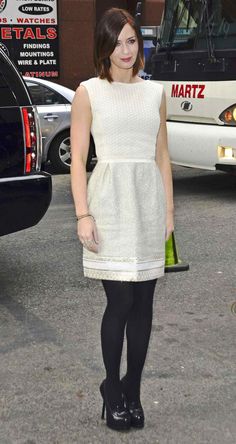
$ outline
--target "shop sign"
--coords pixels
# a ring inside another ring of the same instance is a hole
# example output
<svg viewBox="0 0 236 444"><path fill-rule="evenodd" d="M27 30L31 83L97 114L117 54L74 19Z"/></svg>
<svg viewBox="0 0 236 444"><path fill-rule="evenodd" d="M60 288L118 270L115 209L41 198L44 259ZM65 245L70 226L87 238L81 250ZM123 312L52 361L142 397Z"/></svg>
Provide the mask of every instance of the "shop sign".
<svg viewBox="0 0 236 444"><path fill-rule="evenodd" d="M15 63L22 75L44 78L55 78L59 76L59 61L58 36L57 0L0 0L0 48L5 51Z"/></svg>

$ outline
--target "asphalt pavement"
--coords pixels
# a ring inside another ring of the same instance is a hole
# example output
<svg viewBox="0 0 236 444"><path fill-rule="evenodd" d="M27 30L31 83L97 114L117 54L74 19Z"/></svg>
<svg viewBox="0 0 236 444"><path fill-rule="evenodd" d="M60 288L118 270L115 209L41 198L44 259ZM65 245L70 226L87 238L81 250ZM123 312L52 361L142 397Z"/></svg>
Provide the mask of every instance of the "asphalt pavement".
<svg viewBox="0 0 236 444"><path fill-rule="evenodd" d="M167 274L158 282L155 294L153 328L142 384L142 401L146 417L145 429L123 433L110 430L101 419L102 403L98 387L105 375L100 346L100 324L105 305L105 298L100 280L84 279L81 266L81 246L76 236L76 225L68 175L54 175L53 180L53 198L51 206L43 220L36 227L0 238L0 444L108 444L112 443L145 444L236 444L236 359L235 349L236 327L236 261L235 220L236 178L225 174L174 167L174 180L176 219L175 234L180 257L191 265L188 272ZM124 374L126 345L124 344L122 368Z"/></svg>

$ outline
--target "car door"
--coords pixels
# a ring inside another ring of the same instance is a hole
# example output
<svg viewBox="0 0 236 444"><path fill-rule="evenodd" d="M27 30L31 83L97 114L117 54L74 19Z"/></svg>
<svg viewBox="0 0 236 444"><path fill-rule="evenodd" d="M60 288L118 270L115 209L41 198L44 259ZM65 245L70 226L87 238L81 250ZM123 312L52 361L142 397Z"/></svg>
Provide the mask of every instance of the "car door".
<svg viewBox="0 0 236 444"><path fill-rule="evenodd" d="M30 79L26 81L28 87L32 98L33 103L37 106L37 109L40 117L40 121L42 136L43 147L43 151L45 154L45 146L60 131L60 127L63 127L63 121L68 120L68 110L67 105L69 101L56 91L45 85L37 83Z"/></svg>

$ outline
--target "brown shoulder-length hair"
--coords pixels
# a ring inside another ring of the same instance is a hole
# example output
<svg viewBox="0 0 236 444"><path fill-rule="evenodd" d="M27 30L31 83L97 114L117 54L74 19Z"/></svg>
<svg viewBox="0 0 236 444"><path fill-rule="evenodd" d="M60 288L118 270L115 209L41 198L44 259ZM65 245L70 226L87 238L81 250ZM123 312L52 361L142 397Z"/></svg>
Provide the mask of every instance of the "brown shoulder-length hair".
<svg viewBox="0 0 236 444"><path fill-rule="evenodd" d="M123 9L117 8L110 8L105 12L97 25L95 32L94 53L94 61L98 76L102 79L106 79L111 83L113 80L110 73L110 56L113 52L116 46L119 35L124 26L128 23L134 30L138 40L138 44L139 48L137 58L133 66L133 76L135 76L144 65L143 41L140 29L135 20L129 12Z"/></svg>

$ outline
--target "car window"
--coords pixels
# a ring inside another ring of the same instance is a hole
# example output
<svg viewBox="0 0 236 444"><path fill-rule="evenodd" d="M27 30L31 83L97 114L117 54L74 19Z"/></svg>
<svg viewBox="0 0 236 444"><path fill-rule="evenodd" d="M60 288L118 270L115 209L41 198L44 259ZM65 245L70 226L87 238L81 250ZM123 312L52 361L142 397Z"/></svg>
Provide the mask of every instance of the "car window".
<svg viewBox="0 0 236 444"><path fill-rule="evenodd" d="M2 73L0 71L0 106L18 106L17 100L13 92L10 87L7 83Z"/></svg>
<svg viewBox="0 0 236 444"><path fill-rule="evenodd" d="M29 89L34 105L44 105L63 104L70 103L67 99L57 92L43 85L32 82L26 81L27 85Z"/></svg>

